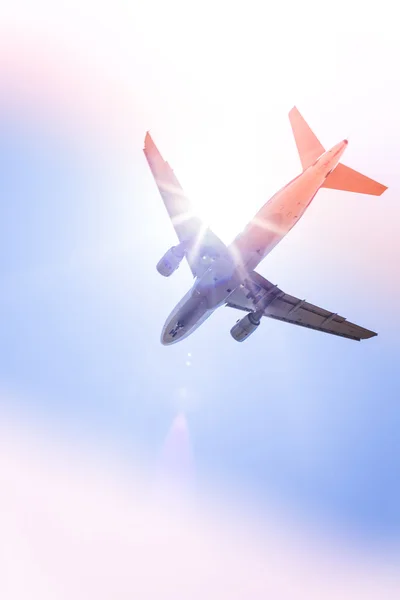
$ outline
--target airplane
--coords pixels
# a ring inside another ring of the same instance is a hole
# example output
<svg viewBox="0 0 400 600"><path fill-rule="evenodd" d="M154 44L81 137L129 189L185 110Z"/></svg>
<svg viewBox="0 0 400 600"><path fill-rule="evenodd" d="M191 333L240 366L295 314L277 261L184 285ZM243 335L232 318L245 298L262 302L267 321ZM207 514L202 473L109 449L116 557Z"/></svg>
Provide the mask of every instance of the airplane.
<svg viewBox="0 0 400 600"><path fill-rule="evenodd" d="M224 306L245 311L246 315L237 321L230 332L234 340L242 343L259 327L262 316L358 341L376 336L376 333L352 323L338 314L318 307L285 292L255 271L257 266L287 234L303 215L320 188L326 188L379 196L388 188L339 162L348 144L345 139L326 151L297 109L293 107L288 114L303 171L267 201L241 233L227 247L193 212L190 203L170 166L162 157L149 132L146 133L143 151L180 243L169 249L155 267L162 276L169 277L186 258L194 279L193 285L169 315L162 330L161 341L162 345L170 345L187 338L218 308Z"/></svg>

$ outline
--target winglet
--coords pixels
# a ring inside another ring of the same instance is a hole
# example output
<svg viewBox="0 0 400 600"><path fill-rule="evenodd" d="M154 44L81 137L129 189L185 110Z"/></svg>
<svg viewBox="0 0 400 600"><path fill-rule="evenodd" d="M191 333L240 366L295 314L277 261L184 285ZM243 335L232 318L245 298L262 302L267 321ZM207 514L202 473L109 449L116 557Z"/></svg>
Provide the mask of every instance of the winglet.
<svg viewBox="0 0 400 600"><path fill-rule="evenodd" d="M158 151L152 138L149 129L146 133L144 141L144 150L146 150L150 148L153 150L155 147L157 151Z"/></svg>

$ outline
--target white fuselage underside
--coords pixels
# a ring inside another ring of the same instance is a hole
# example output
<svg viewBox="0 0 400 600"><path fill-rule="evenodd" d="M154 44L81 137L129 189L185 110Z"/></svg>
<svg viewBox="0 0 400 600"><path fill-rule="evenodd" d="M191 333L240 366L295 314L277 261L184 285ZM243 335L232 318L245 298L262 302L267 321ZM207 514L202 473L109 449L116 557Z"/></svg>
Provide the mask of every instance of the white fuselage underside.
<svg viewBox="0 0 400 600"><path fill-rule="evenodd" d="M261 209L244 230L226 250L226 254L211 262L209 267L201 277L197 277L193 286L181 300L170 314L162 330L161 341L165 346L182 340L192 333L220 306L226 303L229 296L242 282L248 272L252 271L283 238L300 219L329 174L337 165L348 143L344 140L325 153L311 166L274 195Z"/></svg>

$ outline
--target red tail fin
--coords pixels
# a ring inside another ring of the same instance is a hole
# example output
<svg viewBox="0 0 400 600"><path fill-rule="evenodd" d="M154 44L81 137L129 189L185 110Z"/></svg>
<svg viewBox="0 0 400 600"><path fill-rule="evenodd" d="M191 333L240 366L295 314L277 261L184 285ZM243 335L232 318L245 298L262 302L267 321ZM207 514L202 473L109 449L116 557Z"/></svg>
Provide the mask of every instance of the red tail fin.
<svg viewBox="0 0 400 600"><path fill-rule="evenodd" d="M293 107L289 113L289 117L296 144L302 165L304 171L310 166L326 151L295 106Z"/></svg>
<svg viewBox="0 0 400 600"><path fill-rule="evenodd" d="M332 173L326 179L322 187L333 189L353 192L379 196L387 189L387 187L348 167L339 163ZM304 171L309 167L326 151L295 106L289 113L289 117L303 169Z"/></svg>

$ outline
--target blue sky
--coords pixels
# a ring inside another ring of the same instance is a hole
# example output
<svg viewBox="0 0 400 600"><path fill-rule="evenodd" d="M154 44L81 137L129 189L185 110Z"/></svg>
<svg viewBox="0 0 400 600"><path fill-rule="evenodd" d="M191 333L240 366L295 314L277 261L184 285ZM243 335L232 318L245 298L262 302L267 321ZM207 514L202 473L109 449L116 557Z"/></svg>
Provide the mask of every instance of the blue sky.
<svg viewBox="0 0 400 600"><path fill-rule="evenodd" d="M180 409L186 412L194 445L197 469L205 476L209 472L228 478L256 495L259 501L276 494L284 503L365 533L397 536L400 528L398 471L399 377L396 367L396 339L389 327L375 340L360 345L267 321L248 344L234 345L228 332L237 314L221 308L190 340L175 347L163 348L158 341L162 322L191 280L186 268L177 281L159 279L153 266L162 248L159 241L143 235L141 223L154 219L168 225L161 202L143 165L130 164L130 174L107 166L101 157L89 157L66 140L39 127L24 129L9 121L1 130L1 174L3 205L2 232L3 313L2 380L23 390L27 409L78 422L85 427L115 436L116 443L132 449L138 444L153 456L158 450L173 418ZM353 318L374 328L390 317L359 306L357 297L347 298L345 281L338 279L334 286L342 292L320 293L330 307L348 303ZM130 241L129 249L112 248L120 221L127 219ZM310 299L325 284L325 273L307 273ZM125 198L114 193L114 183L121 175L132 177ZM361 281L359 296L369 287L374 294L374 286ZM186 365L189 351L191 366Z"/></svg>
<svg viewBox="0 0 400 600"><path fill-rule="evenodd" d="M245 78L247 90L235 101L235 66L221 54L217 60L228 63L226 89L201 58L189 44L195 74L187 72L188 64L174 62L176 47L161 57L150 44L138 67L114 55L104 64L103 28L97 38L103 71L97 79L86 65L89 54L82 51L87 94L111 86L112 75L119 84L115 104L97 107L102 118L89 127L90 110L79 115L79 126L69 105L47 119L46 110L54 100L39 93L37 103L16 105L4 79L1 88L10 94L0 112L0 273L2 280L0 382L19 393L7 400L8 408L55 423L55 427L78 429L91 436L109 440L129 458L139 453L153 466L176 414L186 414L199 490L216 480L221 487L251 497L261 511L273 502L322 528L333 527L349 538L360 536L369 548L379 541L400 541L399 335L397 265L400 254L397 226L400 215L397 190L398 138L398 83L393 83L393 37L377 36L383 61L359 72L359 83L352 82L352 68L345 70L346 60L360 61L356 48L373 57L367 30L350 43L344 34L328 32L327 71L318 57L321 79L315 84L310 65L305 70L303 84L287 74L288 85L282 87L277 65L268 73L269 84L259 98L261 71L245 67L252 54L245 54L236 74ZM200 207L210 187L215 195L205 210L210 217L215 206L217 232L229 239L273 192L298 172L299 164L286 115L295 102L324 144L335 143L351 131L349 151L344 162L389 185L389 191L378 200L323 190L303 220L260 268L260 272L294 295L326 307L379 332L379 337L359 344L267 320L246 344L235 344L228 333L238 314L222 308L188 340L166 349L158 342L164 320L192 282L185 266L168 281L158 276L154 266L175 238L141 150L145 130L154 124L156 142ZM125 99L123 116L118 120L118 103L129 87L133 109ZM278 93L261 116L269 88ZM304 46L302 58L309 58L315 49ZM132 69L128 85L123 77L130 65ZM62 51L74 66L67 44ZM111 128L103 127L109 110L110 114ZM257 100L252 115L251 88ZM75 67L64 67L67 79ZM290 56L280 66L289 70Z"/></svg>

